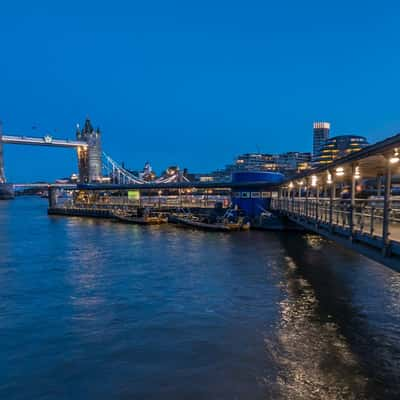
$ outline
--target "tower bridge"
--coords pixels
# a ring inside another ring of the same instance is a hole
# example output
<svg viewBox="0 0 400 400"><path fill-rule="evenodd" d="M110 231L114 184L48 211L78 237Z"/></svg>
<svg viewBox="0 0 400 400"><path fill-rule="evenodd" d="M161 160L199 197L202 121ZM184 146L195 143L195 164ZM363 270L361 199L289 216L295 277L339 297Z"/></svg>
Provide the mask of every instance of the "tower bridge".
<svg viewBox="0 0 400 400"><path fill-rule="evenodd" d="M77 150L79 177L80 182L85 183L100 181L102 176L101 151L101 146L100 129L94 130L88 118L87 118L82 132L77 126L76 139L65 139L55 138L47 134L42 137L34 137L28 136L3 134L2 124L0 124L0 184L5 184L6 180L4 164L3 147L4 144L27 145L72 148Z"/></svg>
<svg viewBox="0 0 400 400"><path fill-rule="evenodd" d="M113 184L137 184L142 185L147 183L146 177L136 175L124 168L124 166L115 161L108 155L102 151L101 140L101 133L99 128L94 129L89 118L87 118L82 129L77 125L75 139L67 139L55 138L47 134L41 137L35 137L29 136L4 134L0 122L0 198L9 198L13 189L13 185L6 184L6 180L4 164L3 149L3 144L44 146L51 147L59 147L76 149L78 162L79 184L93 184L100 183L104 180L103 176L109 178ZM153 181L158 184L176 182L187 182L188 180L179 170L175 169ZM33 185L20 185L25 187L33 187Z"/></svg>

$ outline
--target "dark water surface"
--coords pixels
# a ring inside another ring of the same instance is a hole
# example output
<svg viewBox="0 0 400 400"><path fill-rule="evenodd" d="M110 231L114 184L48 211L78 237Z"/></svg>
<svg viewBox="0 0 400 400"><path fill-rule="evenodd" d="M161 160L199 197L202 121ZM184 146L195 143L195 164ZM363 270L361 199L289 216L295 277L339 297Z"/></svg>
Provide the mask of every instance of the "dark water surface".
<svg viewBox="0 0 400 400"><path fill-rule="evenodd" d="M34 198L22 198L0 204L0 399L370 399L400 399L400 276L382 266L312 235L247 232L232 234L202 232L176 229L172 226L152 227L129 226L101 220L55 217L46 216L46 201Z"/></svg>

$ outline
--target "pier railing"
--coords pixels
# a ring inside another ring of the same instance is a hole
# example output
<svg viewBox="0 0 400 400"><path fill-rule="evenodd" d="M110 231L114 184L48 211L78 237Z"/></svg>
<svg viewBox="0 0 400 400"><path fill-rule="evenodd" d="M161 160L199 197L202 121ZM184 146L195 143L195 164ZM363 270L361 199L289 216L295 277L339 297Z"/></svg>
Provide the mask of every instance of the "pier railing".
<svg viewBox="0 0 400 400"><path fill-rule="evenodd" d="M300 219L310 224L336 232L345 236L363 238L368 241L373 245L375 240L377 245L381 246L385 232L384 225L384 207L382 199L358 199L354 200L337 198L321 198L309 197L307 198L286 197L278 199L272 199L271 208L294 219ZM393 242L395 251L400 245L400 199L394 198L390 200L391 206L388 211L388 233L389 239Z"/></svg>

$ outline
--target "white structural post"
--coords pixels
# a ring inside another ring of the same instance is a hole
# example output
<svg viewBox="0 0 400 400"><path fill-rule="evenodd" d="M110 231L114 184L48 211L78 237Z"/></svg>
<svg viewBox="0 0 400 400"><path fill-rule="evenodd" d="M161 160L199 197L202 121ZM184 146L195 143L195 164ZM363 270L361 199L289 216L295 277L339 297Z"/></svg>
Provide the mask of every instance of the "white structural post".
<svg viewBox="0 0 400 400"><path fill-rule="evenodd" d="M356 167L353 163L351 169L351 191L350 195L351 200L350 207L349 221L350 233L350 237L352 240L353 235L354 223L354 219L355 199L356 179L355 177Z"/></svg>
<svg viewBox="0 0 400 400"><path fill-rule="evenodd" d="M389 228L390 216L390 211L391 189L391 184L392 172L390 163L388 163L386 167L385 180L384 192L383 215L383 228L382 232L383 244L383 255L388 255L390 242L389 236L390 236Z"/></svg>
<svg viewBox="0 0 400 400"><path fill-rule="evenodd" d="M306 182L305 191L305 216L308 217L309 212L308 208L309 198L309 182L307 177L305 181Z"/></svg>
<svg viewBox="0 0 400 400"><path fill-rule="evenodd" d="M377 177L377 196L379 197L381 196L382 182L382 176L380 173Z"/></svg>
<svg viewBox="0 0 400 400"><path fill-rule="evenodd" d="M332 171L330 171L330 173L332 177L332 179L330 191L329 212L329 223L331 226L332 229L333 221L333 205L334 199L336 195L336 185Z"/></svg>

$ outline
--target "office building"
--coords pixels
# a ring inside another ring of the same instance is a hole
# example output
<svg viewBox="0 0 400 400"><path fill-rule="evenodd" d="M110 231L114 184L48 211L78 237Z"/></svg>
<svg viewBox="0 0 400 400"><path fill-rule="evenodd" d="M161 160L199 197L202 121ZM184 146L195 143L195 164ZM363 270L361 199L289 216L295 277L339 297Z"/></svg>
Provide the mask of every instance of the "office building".
<svg viewBox="0 0 400 400"><path fill-rule="evenodd" d="M312 159L314 160L318 157L321 150L324 145L329 138L330 130L330 123L328 122L314 122L313 127L313 146Z"/></svg>
<svg viewBox="0 0 400 400"><path fill-rule="evenodd" d="M343 157L349 154L360 150L368 145L367 139L365 137L356 135L343 135L339 136L336 136L329 139L327 141L320 151L319 156L315 160L315 166L320 166L328 164L339 158Z"/></svg>

